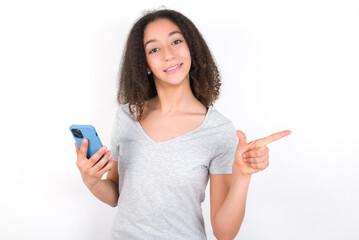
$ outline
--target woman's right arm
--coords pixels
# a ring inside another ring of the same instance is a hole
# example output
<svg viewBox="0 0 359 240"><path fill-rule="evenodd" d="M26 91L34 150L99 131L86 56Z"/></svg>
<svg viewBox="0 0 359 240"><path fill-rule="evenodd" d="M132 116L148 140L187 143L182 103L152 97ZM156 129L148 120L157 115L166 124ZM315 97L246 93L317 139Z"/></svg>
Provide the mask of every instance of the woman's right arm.
<svg viewBox="0 0 359 240"><path fill-rule="evenodd" d="M119 179L117 166L115 161L111 158L107 165L103 167L105 165L111 154L111 152L105 150L108 149L104 146L89 159L88 160L86 156L88 144L88 139L83 139L80 150L75 142L77 157L77 165L80 171L83 181L88 188L94 195L96 197L103 202L113 207L117 207L117 202L119 197L118 182ZM96 164L95 164L105 152L107 152L100 161ZM101 179L106 172L108 172L106 179ZM112 167L111 171L108 170Z"/></svg>

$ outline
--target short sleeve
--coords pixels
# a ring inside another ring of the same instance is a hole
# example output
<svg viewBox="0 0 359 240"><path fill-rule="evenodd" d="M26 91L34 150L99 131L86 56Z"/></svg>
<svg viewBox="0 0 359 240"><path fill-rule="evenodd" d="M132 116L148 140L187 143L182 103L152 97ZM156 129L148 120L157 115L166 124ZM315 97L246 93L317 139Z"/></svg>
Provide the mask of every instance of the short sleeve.
<svg viewBox="0 0 359 240"><path fill-rule="evenodd" d="M231 121L229 125L223 132L218 135L218 141L217 146L214 147L213 157L210 162L209 167L209 174L232 174L232 168L235 157L235 154L238 143L238 137L236 133L236 128Z"/></svg>
<svg viewBox="0 0 359 240"><path fill-rule="evenodd" d="M111 156L114 160L115 161L119 161L119 142L118 135L119 137L118 130L119 132L118 125L118 118L119 110L117 110L116 115L114 121L111 137L111 149L110 147L111 152Z"/></svg>

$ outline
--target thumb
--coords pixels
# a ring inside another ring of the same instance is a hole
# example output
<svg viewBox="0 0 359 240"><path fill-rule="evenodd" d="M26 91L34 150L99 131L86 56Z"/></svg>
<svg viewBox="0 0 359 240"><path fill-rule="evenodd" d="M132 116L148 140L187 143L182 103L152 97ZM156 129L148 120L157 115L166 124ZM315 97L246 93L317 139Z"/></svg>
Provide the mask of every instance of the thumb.
<svg viewBox="0 0 359 240"><path fill-rule="evenodd" d="M245 134L240 130L237 130L236 133L239 139L238 146L237 144L237 149L241 149L245 147L246 145L247 147L247 138Z"/></svg>

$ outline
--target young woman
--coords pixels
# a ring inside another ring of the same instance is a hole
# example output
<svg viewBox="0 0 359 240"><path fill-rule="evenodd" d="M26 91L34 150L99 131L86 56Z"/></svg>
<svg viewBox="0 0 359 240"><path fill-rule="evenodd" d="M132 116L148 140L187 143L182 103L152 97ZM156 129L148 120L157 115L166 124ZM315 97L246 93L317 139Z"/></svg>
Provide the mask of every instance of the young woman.
<svg viewBox="0 0 359 240"><path fill-rule="evenodd" d="M117 110L112 139L111 153L105 146L90 159L86 159L87 143L85 139L80 149L76 146L77 164L84 182L91 192L100 200L118 209L112 230L112 239L206 239L205 229L201 206L205 196L205 190L210 177L210 187L211 221L214 235L219 239L232 239L237 235L244 217L247 193L251 175L266 168L269 160L267 144L288 135L290 131L279 132L268 137L247 143L245 134L235 128L232 122L213 107L214 101L218 98L221 84L219 74L210 52L200 33L191 21L180 13L170 10L161 10L148 13L137 21L130 32L124 54L119 82L118 101L120 106ZM106 152L105 157L95 165L96 161ZM106 179L100 179L109 170ZM102 168L109 158L109 164Z"/></svg>

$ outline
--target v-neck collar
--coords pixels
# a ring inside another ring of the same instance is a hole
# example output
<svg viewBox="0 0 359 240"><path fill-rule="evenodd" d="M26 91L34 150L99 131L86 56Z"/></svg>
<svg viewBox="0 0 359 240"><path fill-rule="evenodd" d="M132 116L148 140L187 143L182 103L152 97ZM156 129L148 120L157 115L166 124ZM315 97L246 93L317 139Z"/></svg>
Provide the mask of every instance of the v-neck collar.
<svg viewBox="0 0 359 240"><path fill-rule="evenodd" d="M209 106L205 117L202 123L198 127L183 134L173 138L163 141L158 142L151 138L145 131L140 122L136 120L135 123L138 128L144 137L149 141L153 143L158 145L170 143L177 141L190 134L201 129L206 123L209 115L212 110L213 106ZM137 111L135 111L135 114L137 120Z"/></svg>

